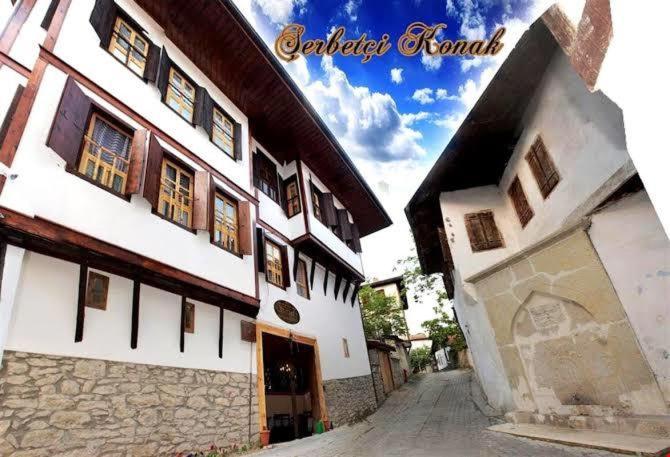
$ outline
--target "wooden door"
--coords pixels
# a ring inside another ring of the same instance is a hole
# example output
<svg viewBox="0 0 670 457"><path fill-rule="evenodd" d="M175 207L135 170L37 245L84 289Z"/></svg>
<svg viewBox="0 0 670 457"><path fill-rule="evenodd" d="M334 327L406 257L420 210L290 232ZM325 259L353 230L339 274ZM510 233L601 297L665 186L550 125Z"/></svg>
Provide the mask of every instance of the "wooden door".
<svg viewBox="0 0 670 457"><path fill-rule="evenodd" d="M394 390L394 385L393 381L390 361L388 353L384 352L379 352L379 356L381 373L384 391L387 394Z"/></svg>

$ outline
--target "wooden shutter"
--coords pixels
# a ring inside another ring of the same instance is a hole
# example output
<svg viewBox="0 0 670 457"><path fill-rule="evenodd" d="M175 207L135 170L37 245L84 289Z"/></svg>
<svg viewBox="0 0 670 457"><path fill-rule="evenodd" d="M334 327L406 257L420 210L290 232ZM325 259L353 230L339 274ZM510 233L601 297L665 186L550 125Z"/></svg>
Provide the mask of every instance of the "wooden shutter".
<svg viewBox="0 0 670 457"><path fill-rule="evenodd" d="M91 109L91 101L82 91L72 77L68 77L47 143L55 152L65 160L67 166L72 169L76 168L76 164L86 130L89 116Z"/></svg>
<svg viewBox="0 0 670 457"><path fill-rule="evenodd" d="M265 237L263 229L257 226L256 231L256 241L257 259L258 271L263 273L266 272L266 265L265 242Z"/></svg>
<svg viewBox="0 0 670 457"><path fill-rule="evenodd" d="M242 131L241 124L234 122L234 156L235 160L240 161L242 160Z"/></svg>
<svg viewBox="0 0 670 457"><path fill-rule="evenodd" d="M51 1L44 17L40 25L44 30L48 30L53 19L56 10L61 0L51 0Z"/></svg>
<svg viewBox="0 0 670 457"><path fill-rule="evenodd" d="M282 272L283 286L287 288L290 286L291 282L290 276L290 272L288 260L288 252L286 246L280 246L282 266Z"/></svg>
<svg viewBox="0 0 670 457"><path fill-rule="evenodd" d="M338 209L337 212L340 229L341 236L344 241L351 240L352 238L352 234L351 225L349 221L347 210L343 209Z"/></svg>
<svg viewBox="0 0 670 457"><path fill-rule="evenodd" d="M336 209L334 204L333 195L330 193L322 193L322 202L323 204L321 209L323 218L326 225L333 226L333 227L338 225L338 219Z"/></svg>
<svg viewBox="0 0 670 457"><path fill-rule="evenodd" d="M453 260L451 254L450 248L449 246L445 229L442 227L438 227L437 230L443 259L443 263L453 266Z"/></svg>
<svg viewBox="0 0 670 457"><path fill-rule="evenodd" d="M508 190L508 194L512 202L522 227L525 227L535 214L529 204L519 178L518 175L512 182Z"/></svg>
<svg viewBox="0 0 670 457"><path fill-rule="evenodd" d="M211 97L207 91L204 91L203 106L202 104L201 122L200 124L204 129L207 133L211 141L213 134L213 115L214 103Z"/></svg>
<svg viewBox="0 0 670 457"><path fill-rule="evenodd" d="M260 162L261 158L260 159L260 155L257 151L253 153L253 170L252 168L254 185L257 188L261 187L260 186L259 180L260 166L261 166Z"/></svg>
<svg viewBox="0 0 670 457"><path fill-rule="evenodd" d="M216 195L217 189L213 177L210 173L209 180L209 185L208 189L209 193L209 201L212 203L209 205L208 212L209 218L208 223L208 227L210 235L210 240L214 242L214 238L215 212Z"/></svg>
<svg viewBox="0 0 670 457"><path fill-rule="evenodd" d="M149 43L149 48L146 60L144 74L144 79L151 82L156 82L158 75L161 58L160 57L161 53L161 49L153 43Z"/></svg>
<svg viewBox="0 0 670 457"><path fill-rule="evenodd" d="M204 118L204 111L207 97L209 99L209 95L206 89L200 86L196 86L195 91L196 89L193 120L193 124L203 126Z"/></svg>
<svg viewBox="0 0 670 457"><path fill-rule="evenodd" d="M159 65L157 85L159 89L161 95L161 99L164 99L166 94L169 77L169 72L171 65L171 61L165 48L163 46L161 53Z"/></svg>
<svg viewBox="0 0 670 457"><path fill-rule="evenodd" d="M494 220L493 212L489 211L484 212L465 214L466 228L473 252L498 248L503 246L502 239Z"/></svg>
<svg viewBox="0 0 670 457"><path fill-rule="evenodd" d="M351 225L352 241L354 248L355 252L359 253L363 252L362 251L360 240L360 235L358 227L356 223L355 223Z"/></svg>
<svg viewBox="0 0 670 457"><path fill-rule="evenodd" d="M210 193L210 174L206 171L196 171L194 178L194 191L193 214L193 228L197 230L209 230L209 223L208 225L210 201L209 199Z"/></svg>
<svg viewBox="0 0 670 457"><path fill-rule="evenodd" d="M101 46L107 48L110 42L114 23L117 13L117 8L113 0L96 0L92 13L90 17L90 22L100 39Z"/></svg>
<svg viewBox="0 0 670 457"><path fill-rule="evenodd" d="M147 155L145 171L145 175L143 193L144 198L149 201L154 209L156 209L158 205L158 200L160 188L161 171L163 160L163 150L153 132L150 136Z"/></svg>
<svg viewBox="0 0 670 457"><path fill-rule="evenodd" d="M252 235L251 212L251 206L249 201L240 201L238 204L238 231L240 251L241 255L252 255Z"/></svg>
<svg viewBox="0 0 670 457"><path fill-rule="evenodd" d="M280 206L286 215L288 211L287 206L286 183L282 177L277 173L277 183L278 197Z"/></svg>
<svg viewBox="0 0 670 457"><path fill-rule="evenodd" d="M552 191L556 186L560 180L560 176L540 136L538 136L527 155L526 159L536 180L543 198L547 198Z"/></svg>
<svg viewBox="0 0 670 457"><path fill-rule="evenodd" d="M126 186L126 194L131 195L139 193L141 188L148 147L147 141L148 131L144 129L139 129L134 132L131 148L130 160L127 183Z"/></svg>
<svg viewBox="0 0 670 457"><path fill-rule="evenodd" d="M3 144L13 117L14 117L15 113L24 90L24 86L19 84L17 87L11 102L8 109L6 113L2 124L0 127L0 146Z"/></svg>

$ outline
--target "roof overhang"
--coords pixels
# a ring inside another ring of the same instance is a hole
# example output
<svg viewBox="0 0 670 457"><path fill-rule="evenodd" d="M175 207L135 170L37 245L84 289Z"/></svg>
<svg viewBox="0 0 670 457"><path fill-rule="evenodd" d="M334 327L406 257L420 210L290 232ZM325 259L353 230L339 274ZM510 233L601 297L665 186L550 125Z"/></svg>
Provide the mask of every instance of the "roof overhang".
<svg viewBox="0 0 670 457"><path fill-rule="evenodd" d="M524 34L452 138L406 207L405 212L411 227L421 267L424 273L443 273L444 259L437 229L443 226L439 201L440 193L488 185L497 185L512 154L521 133L521 123L525 112L548 66L558 47L557 42L542 20L538 18Z"/></svg>
<svg viewBox="0 0 670 457"><path fill-rule="evenodd" d="M351 283L361 283L365 278L358 270L348 263L312 234L308 233L292 241L291 243L294 249L305 254L316 261L329 271Z"/></svg>
<svg viewBox="0 0 670 457"><path fill-rule="evenodd" d="M377 340L369 340L369 338L366 342L367 344L367 348L370 349L377 349L386 352L390 352L395 351L395 347Z"/></svg>
<svg viewBox="0 0 670 457"><path fill-rule="evenodd" d="M228 98L248 116L252 135L279 160L285 162L301 158L351 213L358 225L361 236L365 236L391 225L391 219L343 149L304 95L253 28L230 0L137 0L138 4L163 28L167 36L209 79L215 83Z"/></svg>

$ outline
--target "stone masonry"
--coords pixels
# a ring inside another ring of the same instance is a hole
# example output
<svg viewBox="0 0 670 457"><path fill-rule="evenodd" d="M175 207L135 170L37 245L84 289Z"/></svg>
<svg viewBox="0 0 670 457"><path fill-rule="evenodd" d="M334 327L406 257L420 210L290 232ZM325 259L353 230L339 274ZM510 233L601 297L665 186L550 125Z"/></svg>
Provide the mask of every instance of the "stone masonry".
<svg viewBox="0 0 670 457"><path fill-rule="evenodd" d="M383 385L383 381L381 375L381 371L379 359L379 352L375 349L368 349L368 353L369 357L372 375L374 379L374 390L373 395L376 391L376 397L377 405L379 405L386 399L386 395L384 391Z"/></svg>
<svg viewBox="0 0 670 457"><path fill-rule="evenodd" d="M0 377L0 456L62 456L146 456L173 455L181 451L204 450L214 444L221 447L239 446L258 442L258 413L255 378L246 374L219 372L13 352L5 352Z"/></svg>
<svg viewBox="0 0 670 457"><path fill-rule="evenodd" d="M372 413L376 410L375 397L372 382L370 375L365 375L358 377L328 380L323 383L328 411L330 420L334 427L338 427L345 424L349 424L360 420Z"/></svg>

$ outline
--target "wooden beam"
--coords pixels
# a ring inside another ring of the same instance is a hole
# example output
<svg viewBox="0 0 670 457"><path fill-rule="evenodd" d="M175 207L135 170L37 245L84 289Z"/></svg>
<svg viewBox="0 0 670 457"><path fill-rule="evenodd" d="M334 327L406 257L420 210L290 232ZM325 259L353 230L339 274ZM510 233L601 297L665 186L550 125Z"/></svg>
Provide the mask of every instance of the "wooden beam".
<svg viewBox="0 0 670 457"><path fill-rule="evenodd" d="M223 340L224 332L223 334L224 328L224 308L220 306L219 311L219 325L218 348L218 355L221 360L223 357Z"/></svg>
<svg viewBox="0 0 670 457"><path fill-rule="evenodd" d="M336 300L338 296L338 295L342 280L343 279L341 275L338 273L337 275L336 273L336 278L334 288L334 296Z"/></svg>
<svg viewBox="0 0 670 457"><path fill-rule="evenodd" d="M294 249L294 253L293 272L293 277L294 281L297 281L297 272L299 260L299 251L296 249Z"/></svg>
<svg viewBox="0 0 670 457"><path fill-rule="evenodd" d="M186 297L182 295L181 308L180 331L180 352L183 353L185 348L185 333L186 311Z"/></svg>
<svg viewBox="0 0 670 457"><path fill-rule="evenodd" d="M76 319L75 337L74 342L81 342L83 339L86 297L86 291L88 271L88 266L83 262L80 266L79 278L78 295Z"/></svg>
<svg viewBox="0 0 670 457"><path fill-rule="evenodd" d="M327 292L328 281L329 273L328 269L325 270L324 281L324 294L328 293Z"/></svg>
<svg viewBox="0 0 670 457"><path fill-rule="evenodd" d="M139 316L140 297L140 293L141 283L136 280L133 283L132 309L131 316L131 349L136 349L137 347L138 336Z"/></svg>
<svg viewBox="0 0 670 457"><path fill-rule="evenodd" d="M21 30L21 29L27 20L37 0L22 0L14 9L4 29L0 35L0 52L9 53Z"/></svg>
<svg viewBox="0 0 670 457"><path fill-rule="evenodd" d="M310 290L314 289L313 288L314 281L315 275L316 260L314 259L312 259L311 269L310 274Z"/></svg>
<svg viewBox="0 0 670 457"><path fill-rule="evenodd" d="M360 283L356 283L352 292L351 303L352 308L354 306L357 295L360 288Z"/></svg>
<svg viewBox="0 0 670 457"><path fill-rule="evenodd" d="M351 284L351 281L347 280L345 286L343 290L343 296L342 298L343 302L346 302L346 298Z"/></svg>

